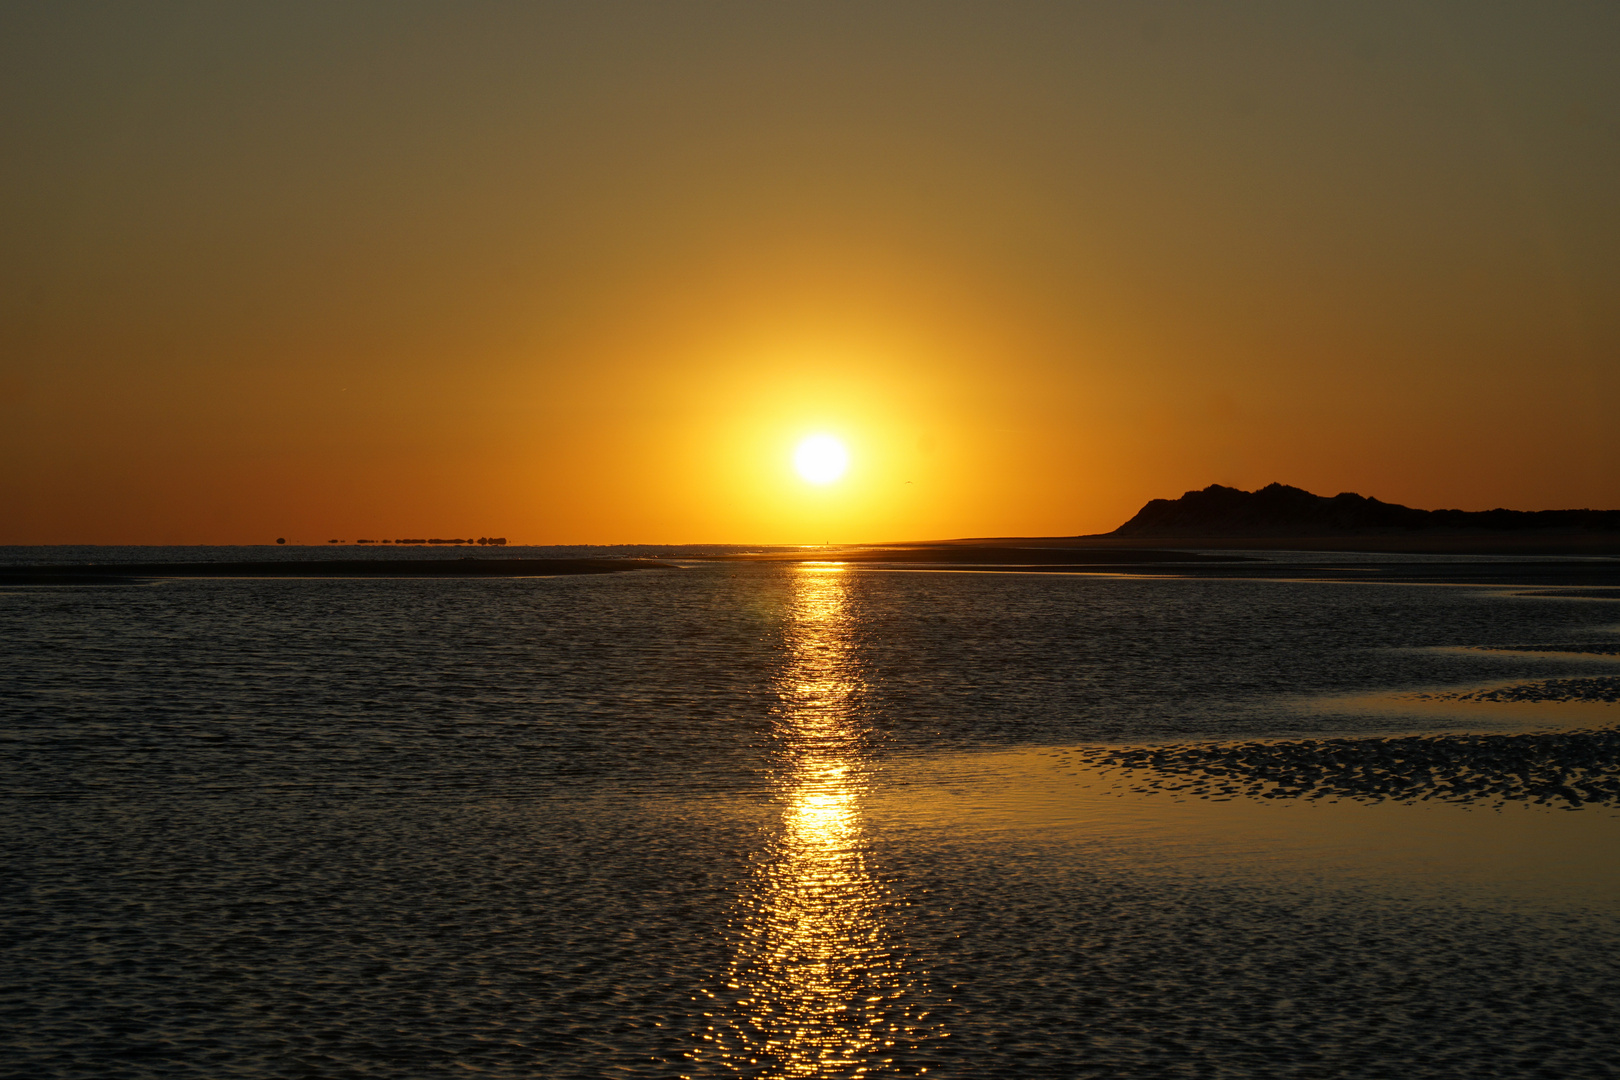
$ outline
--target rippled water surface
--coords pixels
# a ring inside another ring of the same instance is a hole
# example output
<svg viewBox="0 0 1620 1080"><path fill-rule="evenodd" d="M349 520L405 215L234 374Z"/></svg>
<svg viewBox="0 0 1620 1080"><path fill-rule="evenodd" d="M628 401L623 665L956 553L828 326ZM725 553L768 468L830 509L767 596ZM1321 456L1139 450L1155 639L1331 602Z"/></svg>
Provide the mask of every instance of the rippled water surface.
<svg viewBox="0 0 1620 1080"><path fill-rule="evenodd" d="M1509 805L1425 798L1406 772L1399 798L1338 778L1331 798L1273 798L1170 778L1145 785L1097 765L1099 745L1324 740L1407 735L1613 726L1601 695L1565 708L1553 693L1471 701L1473 687L1586 685L1618 673L1614 603L1470 587L866 570L829 565L694 563L666 570L586 577L483 580L199 580L0 591L0 813L4 813L2 1075L21 1077L525 1076L1428 1077L1613 1076L1620 1057L1616 810L1592 784L1571 804L1509 795ZM1309 747L1287 759L1309 773Z"/></svg>

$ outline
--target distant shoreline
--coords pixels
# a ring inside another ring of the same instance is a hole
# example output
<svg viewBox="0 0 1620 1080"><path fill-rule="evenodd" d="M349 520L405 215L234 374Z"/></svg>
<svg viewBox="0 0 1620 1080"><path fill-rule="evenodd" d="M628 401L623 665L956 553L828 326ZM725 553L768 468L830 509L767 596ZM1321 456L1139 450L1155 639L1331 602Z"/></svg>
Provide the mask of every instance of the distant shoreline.
<svg viewBox="0 0 1620 1080"><path fill-rule="evenodd" d="M1204 551L1288 551L1444 555L1574 556L1620 556L1620 533L1588 531L1570 532L1549 530L1545 532L1526 531L1395 531L1361 534L1231 535L1143 537L1109 534L1045 537L985 537L871 545L884 548L1028 547L1083 550Z"/></svg>
<svg viewBox="0 0 1620 1080"><path fill-rule="evenodd" d="M504 559L467 557L460 559L424 559L216 562L166 563L105 563L0 567L0 585L113 583L145 578L314 578L531 577L599 574L670 568L671 563L642 559Z"/></svg>

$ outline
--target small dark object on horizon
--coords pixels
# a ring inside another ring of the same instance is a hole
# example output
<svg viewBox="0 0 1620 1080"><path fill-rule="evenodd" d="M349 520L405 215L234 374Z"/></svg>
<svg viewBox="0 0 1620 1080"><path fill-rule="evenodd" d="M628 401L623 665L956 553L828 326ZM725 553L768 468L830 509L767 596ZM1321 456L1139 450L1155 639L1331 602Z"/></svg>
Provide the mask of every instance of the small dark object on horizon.
<svg viewBox="0 0 1620 1080"><path fill-rule="evenodd" d="M279 545L283 545L286 543L286 539L283 537L278 537L275 542Z"/></svg>

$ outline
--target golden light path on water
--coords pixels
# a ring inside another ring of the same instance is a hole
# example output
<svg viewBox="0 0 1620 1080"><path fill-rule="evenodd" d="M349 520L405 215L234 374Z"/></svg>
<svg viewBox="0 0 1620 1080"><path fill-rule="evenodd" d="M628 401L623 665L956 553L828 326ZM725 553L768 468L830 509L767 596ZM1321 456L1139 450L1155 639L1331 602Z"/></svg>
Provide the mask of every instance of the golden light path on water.
<svg viewBox="0 0 1620 1080"><path fill-rule="evenodd" d="M722 987L713 994L706 1029L692 1059L749 1076L851 1077L884 1071L906 1047L945 1034L929 1018L911 973L904 968L896 914L902 904L870 870L861 800L868 782L867 735L857 706L864 687L855 653L849 577L839 565L805 564L794 572L786 665L780 679L774 733L778 793L783 806L779 827L761 852L731 928L733 956Z"/></svg>

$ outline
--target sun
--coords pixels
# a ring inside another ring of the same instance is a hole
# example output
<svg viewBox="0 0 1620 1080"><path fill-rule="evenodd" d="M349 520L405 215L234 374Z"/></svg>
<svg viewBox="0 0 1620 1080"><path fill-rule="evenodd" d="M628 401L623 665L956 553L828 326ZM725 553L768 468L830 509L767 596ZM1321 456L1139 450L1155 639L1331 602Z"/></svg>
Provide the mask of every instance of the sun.
<svg viewBox="0 0 1620 1080"><path fill-rule="evenodd" d="M802 478L813 484L826 484L838 480L847 469L849 460L847 451L840 441L829 435L819 434L810 436L800 442L793 455L794 466Z"/></svg>

